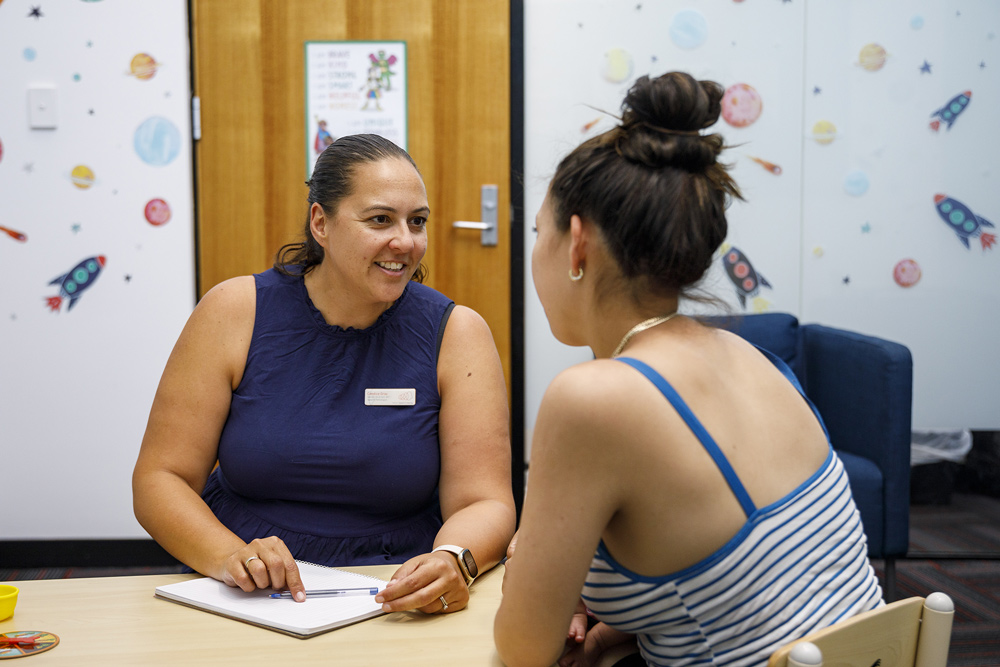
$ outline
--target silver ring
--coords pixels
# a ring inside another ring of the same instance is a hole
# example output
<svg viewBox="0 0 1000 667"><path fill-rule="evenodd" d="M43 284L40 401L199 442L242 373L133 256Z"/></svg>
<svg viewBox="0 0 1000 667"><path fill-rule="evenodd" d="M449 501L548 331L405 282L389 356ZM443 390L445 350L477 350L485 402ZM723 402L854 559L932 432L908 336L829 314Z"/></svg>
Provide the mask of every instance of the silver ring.
<svg viewBox="0 0 1000 667"><path fill-rule="evenodd" d="M449 605L445 599L443 595L438 598L439 599L443 606L442 607L442 611L446 611L449 607Z"/></svg>
<svg viewBox="0 0 1000 667"><path fill-rule="evenodd" d="M249 563L254 560L260 560L259 556L255 555L247 559L244 563L245 570L246 569L248 569Z"/></svg>

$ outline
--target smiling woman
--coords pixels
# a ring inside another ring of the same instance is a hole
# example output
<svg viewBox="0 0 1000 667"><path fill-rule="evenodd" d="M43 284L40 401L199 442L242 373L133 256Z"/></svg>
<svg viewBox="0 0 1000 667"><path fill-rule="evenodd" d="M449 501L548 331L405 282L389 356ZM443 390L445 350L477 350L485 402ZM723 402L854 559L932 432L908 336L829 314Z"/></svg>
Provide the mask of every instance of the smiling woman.
<svg viewBox="0 0 1000 667"><path fill-rule="evenodd" d="M272 270L226 281L212 289L196 308L170 358L155 399L133 479L135 516L161 545L193 569L248 591L258 588L290 589L297 599L305 599L295 559L333 566L402 563L389 586L377 597L387 611L418 609L427 613L454 612L469 604L469 558L482 572L499 562L514 528L508 422L502 369L488 326L474 311L419 283L429 210L425 188L415 164L404 150L376 135L353 135L332 142L317 161L311 181L304 240L280 249Z"/></svg>
<svg viewBox="0 0 1000 667"><path fill-rule="evenodd" d="M427 249L426 221L429 211L424 185L414 166L405 160L392 158L357 166L354 178L355 186L352 192L341 200L335 210L318 202L311 203L309 226L311 236L328 259L329 271L311 271L305 281L311 293L316 294L315 304L328 322L361 328L368 326L400 297L404 288L421 267L420 262Z"/></svg>

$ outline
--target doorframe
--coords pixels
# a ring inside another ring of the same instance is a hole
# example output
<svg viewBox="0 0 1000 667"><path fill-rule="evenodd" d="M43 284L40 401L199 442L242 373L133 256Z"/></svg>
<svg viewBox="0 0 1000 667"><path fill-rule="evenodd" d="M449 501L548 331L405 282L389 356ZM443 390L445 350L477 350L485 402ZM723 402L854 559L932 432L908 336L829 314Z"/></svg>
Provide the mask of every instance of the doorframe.
<svg viewBox="0 0 1000 667"><path fill-rule="evenodd" d="M201 293L201 253L199 228L200 224L198 203L199 199L199 163L197 149L197 143L200 138L200 103L197 103L198 114L195 118L196 100L196 90L195 33L193 13L194 9L193 4L194 0L187 0L188 36L189 55L188 59L189 73L189 110L192 122L192 132L189 138L192 161L192 197L193 207L192 216L193 224L192 228L194 257L194 305L199 302Z"/></svg>
<svg viewBox="0 0 1000 667"><path fill-rule="evenodd" d="M512 485L518 520L521 514L526 482L524 415L525 356L524 304L525 298L524 259L524 201L525 197L524 178L524 0L510 0L510 191L510 274L511 416Z"/></svg>

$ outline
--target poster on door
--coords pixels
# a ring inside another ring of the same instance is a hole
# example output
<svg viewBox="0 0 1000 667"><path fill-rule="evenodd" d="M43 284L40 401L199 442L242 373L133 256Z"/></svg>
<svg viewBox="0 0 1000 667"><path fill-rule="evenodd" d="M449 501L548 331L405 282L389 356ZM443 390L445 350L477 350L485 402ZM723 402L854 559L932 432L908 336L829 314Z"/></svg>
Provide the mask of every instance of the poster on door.
<svg viewBox="0 0 1000 667"><path fill-rule="evenodd" d="M366 133L378 134L407 149L407 105L406 42L321 41L305 43L306 121L305 125L306 179L310 178L315 160L327 146L341 136Z"/></svg>

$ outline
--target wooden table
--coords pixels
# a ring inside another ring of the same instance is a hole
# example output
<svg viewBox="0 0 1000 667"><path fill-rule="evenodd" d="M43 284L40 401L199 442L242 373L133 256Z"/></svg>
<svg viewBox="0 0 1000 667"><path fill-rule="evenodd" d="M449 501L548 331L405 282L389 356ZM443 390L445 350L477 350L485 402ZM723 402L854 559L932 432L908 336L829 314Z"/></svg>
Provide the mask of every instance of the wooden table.
<svg viewBox="0 0 1000 667"><path fill-rule="evenodd" d="M6 663L18 667L43 667L47 665L214 665L225 664L278 666L308 664L363 665L502 666L493 643L493 620L501 599L502 565L480 577L471 588L471 598L467 609L447 615L425 615L419 612L391 613L307 639L299 639L153 597L155 586L192 579L194 575L165 575L5 582L21 589L14 617L0 622L0 633L15 631L48 631L60 637L60 644L50 651ZM397 566L344 568L388 580Z"/></svg>

